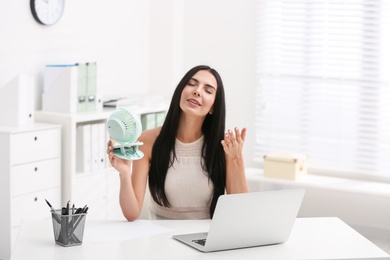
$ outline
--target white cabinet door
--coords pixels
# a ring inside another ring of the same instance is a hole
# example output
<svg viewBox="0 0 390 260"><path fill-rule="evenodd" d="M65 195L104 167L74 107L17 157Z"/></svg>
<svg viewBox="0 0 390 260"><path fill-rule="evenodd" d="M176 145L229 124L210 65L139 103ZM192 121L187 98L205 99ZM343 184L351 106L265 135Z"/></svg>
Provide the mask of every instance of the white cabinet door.
<svg viewBox="0 0 390 260"><path fill-rule="evenodd" d="M72 199L71 204L75 203L75 207L84 207L85 204L89 207L88 212L87 219L106 219L106 204L107 200L106 191L106 173L101 173L99 174L86 174L84 175L80 174L74 177L74 184L72 188ZM67 198L64 199L67 200Z"/></svg>

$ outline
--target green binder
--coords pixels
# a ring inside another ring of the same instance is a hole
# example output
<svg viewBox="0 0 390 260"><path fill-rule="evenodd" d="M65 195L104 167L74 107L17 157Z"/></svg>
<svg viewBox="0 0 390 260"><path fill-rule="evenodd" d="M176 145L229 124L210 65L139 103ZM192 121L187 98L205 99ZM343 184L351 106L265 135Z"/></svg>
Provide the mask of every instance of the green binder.
<svg viewBox="0 0 390 260"><path fill-rule="evenodd" d="M92 111L96 110L97 99L96 95L97 87L97 66L96 62L91 62L93 63L86 63L86 87L87 101L86 110L88 111Z"/></svg>
<svg viewBox="0 0 390 260"><path fill-rule="evenodd" d="M87 67L86 69L86 64L82 63L78 63L80 64L77 64L78 70L78 76L77 93L78 99L77 110L78 112L82 112L87 110L87 84L86 73Z"/></svg>

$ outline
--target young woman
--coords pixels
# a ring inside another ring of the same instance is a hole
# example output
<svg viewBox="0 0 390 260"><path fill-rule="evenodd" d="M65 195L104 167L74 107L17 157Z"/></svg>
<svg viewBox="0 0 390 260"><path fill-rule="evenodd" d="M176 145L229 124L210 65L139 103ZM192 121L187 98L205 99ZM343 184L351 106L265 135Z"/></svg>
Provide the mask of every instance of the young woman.
<svg viewBox="0 0 390 260"><path fill-rule="evenodd" d="M164 124L160 127L144 131L138 141L145 143L138 148L144 152L144 156L141 160L131 161L122 160L114 155L111 140L107 145L107 151L111 165L119 172L120 180L120 203L122 211L128 221L133 221L139 217L143 203L146 189L148 183L151 196L150 209L150 219L199 219L212 218L218 198L222 193L239 193L248 192L242 150L246 134L246 129L237 129L225 131L225 100L223 83L217 71L207 66L195 66L185 74L174 92Z"/></svg>

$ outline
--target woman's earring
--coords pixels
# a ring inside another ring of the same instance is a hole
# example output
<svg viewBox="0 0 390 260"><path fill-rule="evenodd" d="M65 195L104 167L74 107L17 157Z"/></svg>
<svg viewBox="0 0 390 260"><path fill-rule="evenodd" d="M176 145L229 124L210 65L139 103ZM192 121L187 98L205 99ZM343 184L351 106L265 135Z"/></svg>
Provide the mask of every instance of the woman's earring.
<svg viewBox="0 0 390 260"><path fill-rule="evenodd" d="M209 112L210 115L212 115L214 111L213 110L212 108Z"/></svg>

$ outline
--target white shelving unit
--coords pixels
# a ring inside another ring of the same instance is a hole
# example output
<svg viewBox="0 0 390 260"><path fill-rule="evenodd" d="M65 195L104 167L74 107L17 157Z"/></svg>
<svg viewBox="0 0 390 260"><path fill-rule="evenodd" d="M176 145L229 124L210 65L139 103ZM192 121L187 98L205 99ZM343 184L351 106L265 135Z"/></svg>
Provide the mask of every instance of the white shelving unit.
<svg viewBox="0 0 390 260"><path fill-rule="evenodd" d="M44 199L47 199L53 205L60 206L61 186L61 125L45 124L36 123L28 126L16 127L0 126L0 204L2 208L0 216L0 259L9 259L12 247L21 222L25 219L42 219L50 217L50 210Z"/></svg>
<svg viewBox="0 0 390 260"><path fill-rule="evenodd" d="M35 120L39 122L45 122L61 124L63 126L62 139L62 205L64 205L70 200L71 204L75 203L77 208L86 204L89 206L88 219L122 219L124 218L119 205L119 178L112 168L106 162L106 168L84 172L78 172L76 167L77 161L77 144L80 140L77 134L77 127L81 125L105 123L115 108L105 109L101 111L76 113L64 113L41 111L36 111L35 116ZM136 110L141 116L161 112L165 112L165 109L155 108L140 108ZM108 133L106 136L98 140L99 144L105 147L108 139ZM104 155L101 159L108 160L107 155L104 148Z"/></svg>

